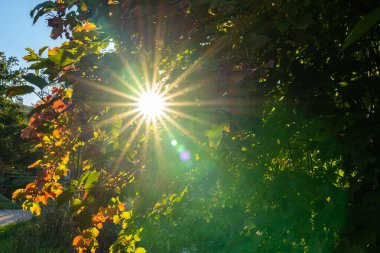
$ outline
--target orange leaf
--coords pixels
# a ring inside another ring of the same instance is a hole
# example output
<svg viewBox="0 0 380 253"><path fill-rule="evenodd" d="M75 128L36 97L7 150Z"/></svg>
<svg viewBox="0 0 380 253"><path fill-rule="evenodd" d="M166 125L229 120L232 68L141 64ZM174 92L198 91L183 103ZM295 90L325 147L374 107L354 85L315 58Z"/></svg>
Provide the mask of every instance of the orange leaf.
<svg viewBox="0 0 380 253"><path fill-rule="evenodd" d="M48 196L47 194L41 193L43 194L39 195L35 198L35 202L41 202L45 205L47 204Z"/></svg>
<svg viewBox="0 0 380 253"><path fill-rule="evenodd" d="M83 235L80 235L76 236L73 240L73 244L71 245L78 247L79 247L83 245L84 245L84 240Z"/></svg>
<svg viewBox="0 0 380 253"><path fill-rule="evenodd" d="M118 203L118 207L119 211L124 211L125 209L125 204L124 203L120 203L119 205Z"/></svg>
<svg viewBox="0 0 380 253"><path fill-rule="evenodd" d="M55 47L52 49L48 49L48 56L51 56L57 54L57 52L59 48L60 47Z"/></svg>
<svg viewBox="0 0 380 253"><path fill-rule="evenodd" d="M87 5L83 2L82 1L81 7L80 7L82 11L87 11L88 10Z"/></svg>
<svg viewBox="0 0 380 253"><path fill-rule="evenodd" d="M96 28L96 25L94 23L87 21L85 21L83 25L84 26L77 26L75 29L76 32L86 31L87 32L93 30L97 29Z"/></svg>
<svg viewBox="0 0 380 253"><path fill-rule="evenodd" d="M85 21L83 27L84 30L87 31L93 30L96 29L96 25L95 24L88 21Z"/></svg>
<svg viewBox="0 0 380 253"><path fill-rule="evenodd" d="M58 139L59 137L60 139L60 133L61 131L57 129L53 131L52 134L54 137Z"/></svg>

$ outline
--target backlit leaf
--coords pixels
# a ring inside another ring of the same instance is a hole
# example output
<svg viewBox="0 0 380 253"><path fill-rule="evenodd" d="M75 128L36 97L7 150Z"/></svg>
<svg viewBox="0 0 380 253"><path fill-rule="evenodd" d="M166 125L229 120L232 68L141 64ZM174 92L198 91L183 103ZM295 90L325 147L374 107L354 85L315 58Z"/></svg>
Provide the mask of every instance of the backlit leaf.
<svg viewBox="0 0 380 253"><path fill-rule="evenodd" d="M34 91L34 87L27 85L23 85L19 86L12 86L7 89L7 93L6 93L8 97L13 97L18 95L22 95L26 94L31 93Z"/></svg>
<svg viewBox="0 0 380 253"><path fill-rule="evenodd" d="M30 73L27 74L22 77L28 82L34 85L35 85L41 89L41 90L46 87L49 86L49 83L43 78L34 74Z"/></svg>

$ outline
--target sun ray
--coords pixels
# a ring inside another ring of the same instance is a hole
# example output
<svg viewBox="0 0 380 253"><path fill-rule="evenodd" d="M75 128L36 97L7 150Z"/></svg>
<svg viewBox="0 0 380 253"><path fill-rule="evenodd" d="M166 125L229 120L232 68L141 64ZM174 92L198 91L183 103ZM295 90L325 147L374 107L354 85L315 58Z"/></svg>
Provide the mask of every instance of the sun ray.
<svg viewBox="0 0 380 253"><path fill-rule="evenodd" d="M191 139L195 144L199 145L201 142L194 137L193 134L192 134L188 131L182 126L178 123L176 122L165 113L162 114L162 115L167 121L168 122L177 129L181 132L182 136L185 136Z"/></svg>
<svg viewBox="0 0 380 253"><path fill-rule="evenodd" d="M122 61L123 66L125 66L128 72L128 73L132 79L136 84L137 85L140 92L140 93L144 91L145 90L143 85L137 76L136 77L135 71L132 70L130 64L128 64L128 62L124 57L120 57L121 63Z"/></svg>
<svg viewBox="0 0 380 253"><path fill-rule="evenodd" d="M113 71L112 70L108 70L114 78L115 78L121 83L129 89L136 95L137 95L142 91L138 91L136 88L135 89L132 85L122 78L117 74Z"/></svg>
<svg viewBox="0 0 380 253"><path fill-rule="evenodd" d="M99 82L98 82L87 80L83 78L82 79L74 78L74 79L83 83L84 84L100 90L116 95L120 97L129 99L134 101L138 101L138 98L122 92L110 87L107 87L106 85Z"/></svg>
<svg viewBox="0 0 380 253"><path fill-rule="evenodd" d="M133 141L134 141L138 134L140 129L142 126L144 122L144 119L142 118L141 117L139 122L132 132L128 140L124 146L122 151L119 156L115 164L115 166L117 169L124 158L128 151Z"/></svg>
<svg viewBox="0 0 380 253"><path fill-rule="evenodd" d="M157 152L158 156L158 163L159 167L162 167L163 163L163 157L164 157L161 144L158 128L156 122L153 122L154 141L155 145L155 151Z"/></svg>
<svg viewBox="0 0 380 253"><path fill-rule="evenodd" d="M113 107L119 107L123 108L130 107L136 107L138 106L138 102L115 102L107 101L109 102L104 101L102 102L92 102L88 104L96 106Z"/></svg>
<svg viewBox="0 0 380 253"><path fill-rule="evenodd" d="M169 94L168 93L165 97L166 100L170 100L179 96L182 96L195 90L201 89L201 88L206 86L208 85L207 82L202 82L204 83L197 83L179 90L176 92Z"/></svg>
<svg viewBox="0 0 380 253"><path fill-rule="evenodd" d="M191 74L193 73L195 69L199 67L199 66L208 56L217 52L221 50L227 43L224 41L216 43L211 47L197 60L187 69L169 85L165 91L164 90L165 95L171 91L171 89L172 89L186 78Z"/></svg>
<svg viewBox="0 0 380 253"><path fill-rule="evenodd" d="M104 120L97 123L97 127L102 127L109 124L113 123L115 121L120 120L126 118L131 115L139 112L138 108L136 108L134 109L121 114L117 114L109 118L105 119Z"/></svg>
<svg viewBox="0 0 380 253"><path fill-rule="evenodd" d="M157 44L160 43L163 39L163 23L162 25L163 19L163 15L162 11L159 11L161 8L162 3L161 2L157 8L157 27L155 37L155 43L154 48L155 46L154 55L154 61L152 78L152 82L153 84L157 83L158 76L159 70L159 65L161 58L161 50L159 50L160 46L160 45Z"/></svg>
<svg viewBox="0 0 380 253"><path fill-rule="evenodd" d="M119 135L120 135L125 131L127 130L129 126L131 126L139 117L140 119L140 120L144 121L144 117L142 117L142 113L140 112L138 113L124 125L120 128L120 130Z"/></svg>
<svg viewBox="0 0 380 253"><path fill-rule="evenodd" d="M161 124L168 135L169 135L170 139L173 139L174 138L174 134L172 133L164 120L163 121L161 117L159 117L158 120L160 124L160 126Z"/></svg>
<svg viewBox="0 0 380 253"><path fill-rule="evenodd" d="M212 126L213 124L208 121L203 120L194 116L188 114L177 110L171 109L167 107L163 110L174 114L175 114L183 118L185 118L201 124L208 126Z"/></svg>
<svg viewBox="0 0 380 253"><path fill-rule="evenodd" d="M147 62L146 55L147 50L144 48L144 44L139 53L140 55L140 60L141 68L144 79L145 88L143 89L148 90L149 88L150 82L149 78ZM147 36L149 36L149 34L147 31L147 24L144 22L148 21L146 19L147 16L144 17L146 18L140 18L136 19L137 23L137 29L139 32L139 34L143 34ZM139 39L145 40L146 38L144 37L142 38ZM142 13L140 13L140 15L145 15ZM151 25L153 24L148 24Z"/></svg>
<svg viewBox="0 0 380 253"><path fill-rule="evenodd" d="M167 107L192 107L196 106L198 107L202 106L203 107L221 107L225 106L230 107L253 106L262 103L262 100L247 99L237 98L227 98L223 99L212 99L208 100L190 101L182 101L170 102L166 102Z"/></svg>
<svg viewBox="0 0 380 253"><path fill-rule="evenodd" d="M146 139L145 140L143 144L142 153L142 157L145 158L146 158L146 156L148 148L148 143L150 139L150 138L149 134L150 135L149 123L147 120L146 124L145 131L144 135Z"/></svg>
<svg viewBox="0 0 380 253"><path fill-rule="evenodd" d="M167 115L163 115L163 116L170 124L181 132L182 132L182 136L186 136L188 138L199 148L205 153L209 155L211 154L211 153L210 149L203 145L201 141L194 137L194 135L189 132L182 126Z"/></svg>

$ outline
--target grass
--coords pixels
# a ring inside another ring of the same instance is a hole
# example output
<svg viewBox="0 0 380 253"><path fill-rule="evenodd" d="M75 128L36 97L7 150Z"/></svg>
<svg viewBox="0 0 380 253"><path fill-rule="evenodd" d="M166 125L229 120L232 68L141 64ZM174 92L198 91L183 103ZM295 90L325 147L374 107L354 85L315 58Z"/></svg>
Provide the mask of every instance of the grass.
<svg viewBox="0 0 380 253"><path fill-rule="evenodd" d="M9 199L8 198L1 194L0 195L0 210L3 209L21 209L21 205L22 205L20 202L14 203Z"/></svg>
<svg viewBox="0 0 380 253"><path fill-rule="evenodd" d="M74 252L71 244L74 232L72 224L67 223L67 221L62 212L58 210L51 209L49 210L45 210L44 214L27 221L0 227L0 253L67 253Z"/></svg>
<svg viewBox="0 0 380 253"><path fill-rule="evenodd" d="M74 225L65 214L64 210L51 207L44 207L42 214L27 221L0 227L0 253L74 253L76 252L72 246L72 240L78 232L74 229ZM105 223L103 228L100 232L98 239L100 245L97 251L99 253L104 253L109 252L109 248L116 239L120 227L116 228L113 223Z"/></svg>

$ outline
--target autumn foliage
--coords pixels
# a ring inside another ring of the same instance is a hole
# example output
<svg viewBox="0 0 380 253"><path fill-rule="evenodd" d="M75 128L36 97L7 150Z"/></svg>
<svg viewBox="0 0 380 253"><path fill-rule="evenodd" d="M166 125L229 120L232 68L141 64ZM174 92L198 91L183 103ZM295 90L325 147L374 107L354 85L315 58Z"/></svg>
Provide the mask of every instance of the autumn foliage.
<svg viewBox="0 0 380 253"><path fill-rule="evenodd" d="M43 17L47 19L52 39L65 38L66 42L55 48L42 47L38 52L28 48L24 59L30 63L31 72L23 78L35 86L25 85L14 86L7 91L9 96L40 90L41 100L32 110L28 126L20 132L23 139L34 142L44 155L28 167L38 171L35 181L14 192L13 200L24 200L23 207L39 215L47 204L66 210L77 231L72 244L78 252L95 252L99 247L98 238L106 224L113 224L118 232L109 252L146 252L145 248L163 252L362 252L378 249L378 228L370 225L380 218L375 211L378 203L379 107L378 26L374 25L376 11L366 18L376 4L347 3L343 1L180 1L118 1L60 0L41 2L30 12L34 22ZM151 125L135 118L134 97L146 85L156 86L167 93L171 111ZM372 235L356 241L355 230ZM347 32L353 30L353 35L346 40Z"/></svg>

